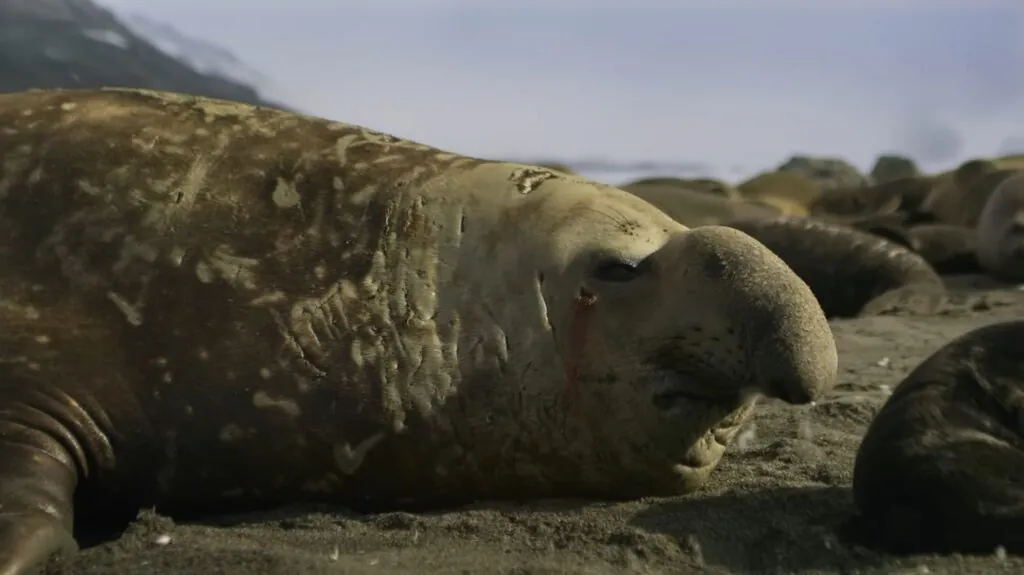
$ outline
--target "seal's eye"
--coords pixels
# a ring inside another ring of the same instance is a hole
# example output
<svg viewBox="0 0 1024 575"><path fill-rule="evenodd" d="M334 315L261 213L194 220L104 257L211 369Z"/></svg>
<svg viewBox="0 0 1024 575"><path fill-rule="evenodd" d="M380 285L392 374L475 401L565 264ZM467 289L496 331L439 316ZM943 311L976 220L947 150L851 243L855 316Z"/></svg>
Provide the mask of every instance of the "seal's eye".
<svg viewBox="0 0 1024 575"><path fill-rule="evenodd" d="M606 282L628 282L643 274L647 268L646 262L636 264L619 260L606 260L598 263L592 274L595 279Z"/></svg>

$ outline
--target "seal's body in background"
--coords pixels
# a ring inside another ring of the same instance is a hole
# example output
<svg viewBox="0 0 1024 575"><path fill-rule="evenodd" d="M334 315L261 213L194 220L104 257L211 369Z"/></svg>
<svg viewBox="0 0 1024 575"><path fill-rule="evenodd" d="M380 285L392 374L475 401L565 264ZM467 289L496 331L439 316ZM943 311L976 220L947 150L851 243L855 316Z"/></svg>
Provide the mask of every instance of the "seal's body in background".
<svg viewBox="0 0 1024 575"><path fill-rule="evenodd" d="M304 500L328 500L360 508L451 505L486 498L620 497L687 492L703 484L760 393L799 403L811 400L834 383L837 359L829 326L808 287L763 246L739 231L715 227L689 230L638 197L547 169L468 158L354 126L227 102L141 90L35 92L0 95L0 355L0 571L32 563L70 541L71 518L130 517L142 506L182 517Z"/></svg>
<svg viewBox="0 0 1024 575"><path fill-rule="evenodd" d="M894 552L911 553L957 552L992 553L999 547L1016 554L1024 552L1024 359L1024 321L1010 321L983 326L954 339L918 365L893 392L869 426L856 457L853 480L854 499L861 516L861 526L865 540Z"/></svg>
<svg viewBox="0 0 1024 575"><path fill-rule="evenodd" d="M933 267L919 255L900 245L878 236L842 225L809 218L781 216L768 219L733 220L725 223L750 235L769 248L791 267L811 288L828 317L850 317L875 315L895 310L905 310L927 314L940 306L946 297L945 286Z"/></svg>
<svg viewBox="0 0 1024 575"><path fill-rule="evenodd" d="M976 227L978 261L983 269L995 277L1009 281L1024 281L1024 170L1002 181L995 189L983 208Z"/></svg>

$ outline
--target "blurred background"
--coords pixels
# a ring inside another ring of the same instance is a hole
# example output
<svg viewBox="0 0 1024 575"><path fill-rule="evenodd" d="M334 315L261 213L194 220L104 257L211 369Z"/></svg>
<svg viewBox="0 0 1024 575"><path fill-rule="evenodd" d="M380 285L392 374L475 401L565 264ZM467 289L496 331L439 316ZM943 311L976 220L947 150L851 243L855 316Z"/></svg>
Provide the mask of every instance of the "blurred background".
<svg viewBox="0 0 1024 575"><path fill-rule="evenodd" d="M362 125L469 155L524 161L560 162L585 175L614 184L648 174L740 180L802 154L843 158L865 173L881 153L908 155L924 170L944 169L971 157L1024 153L1024 3L1019 1L774 2L611 1L305 0L0 0L0 92L36 87L141 86L262 103Z"/></svg>

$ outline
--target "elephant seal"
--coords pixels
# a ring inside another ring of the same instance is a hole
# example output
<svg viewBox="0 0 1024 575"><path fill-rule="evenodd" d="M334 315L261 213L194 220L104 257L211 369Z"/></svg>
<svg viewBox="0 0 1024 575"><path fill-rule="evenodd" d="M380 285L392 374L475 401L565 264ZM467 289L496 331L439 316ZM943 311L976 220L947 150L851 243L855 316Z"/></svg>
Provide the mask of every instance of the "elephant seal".
<svg viewBox="0 0 1024 575"><path fill-rule="evenodd" d="M1024 281L1024 170L1003 181L993 192L989 198L979 218L976 230L977 239L977 257L982 268L993 277L1009 281Z"/></svg>
<svg viewBox="0 0 1024 575"><path fill-rule="evenodd" d="M646 177L623 184L619 187L628 191L633 188L654 186L662 188L668 188L672 187L689 190L695 192L701 192L730 199L741 199L739 191L733 186L724 181L710 178L697 178L689 179L674 177Z"/></svg>
<svg viewBox="0 0 1024 575"><path fill-rule="evenodd" d="M958 337L927 358L900 383L869 425L856 456L853 478L854 501L859 513L857 529L867 542L898 553L992 552L998 545L1013 553L1024 553L1024 361L1021 356L1024 328L1022 320L989 324Z"/></svg>
<svg viewBox="0 0 1024 575"><path fill-rule="evenodd" d="M775 172L762 172L741 183L737 187L741 195L746 198L766 200L770 198L782 198L806 207L810 206L823 193L821 188L816 181L798 172L792 171L779 171Z"/></svg>
<svg viewBox="0 0 1024 575"><path fill-rule="evenodd" d="M993 162L977 160L963 165L951 175L940 178L938 183L921 208L930 213L938 222L968 226L976 226L984 207L996 188L1006 179L1019 171L1014 169L1004 168Z"/></svg>
<svg viewBox="0 0 1024 575"><path fill-rule="evenodd" d="M909 226L904 233L910 243L909 247L931 265L939 275L954 274L973 274L982 272L977 256L977 234L975 228L953 224L925 223Z"/></svg>
<svg viewBox="0 0 1024 575"><path fill-rule="evenodd" d="M725 221L737 218L765 218L774 217L782 213L778 208L764 203L740 200L731 200L721 196L671 185L657 184L635 184L622 189L644 200L660 209L680 223L688 227L695 227L720 224Z"/></svg>
<svg viewBox="0 0 1024 575"><path fill-rule="evenodd" d="M847 188L829 191L818 198L809 207L809 212L813 215L830 221L847 222L893 214L903 214L906 220L914 222L929 219L920 210L920 206L933 188L932 178L924 176L897 179L860 188Z"/></svg>
<svg viewBox="0 0 1024 575"><path fill-rule="evenodd" d="M809 402L834 383L838 361L829 325L808 287L766 248L743 233L720 226L689 230L636 196L548 169L469 158L359 127L237 103L141 90L53 91L0 94L0 479L0 573L13 573L72 543L72 521L130 520L143 507L180 518L320 499L360 509L435 507L483 499L562 497L620 498L686 492L701 486L761 394L796 403Z"/></svg>
<svg viewBox="0 0 1024 575"><path fill-rule="evenodd" d="M728 221L726 225L743 231L765 245L790 266L810 286L828 318L876 315L898 309L922 313L932 312L945 301L946 290L941 279L928 263L909 249L874 235L844 226L807 218L782 216L771 219L741 220Z"/></svg>
<svg viewBox="0 0 1024 575"><path fill-rule="evenodd" d="M776 195L767 195L759 197L742 200L747 203L766 206L777 210L781 215L792 216L808 216L809 212L806 206L794 199Z"/></svg>
<svg viewBox="0 0 1024 575"><path fill-rule="evenodd" d="M884 218L873 218L855 223L852 227L882 237L906 247L918 254L940 275L953 274L974 274L983 272L977 256L977 233L974 228L952 224L930 223L910 225L902 221L888 221Z"/></svg>

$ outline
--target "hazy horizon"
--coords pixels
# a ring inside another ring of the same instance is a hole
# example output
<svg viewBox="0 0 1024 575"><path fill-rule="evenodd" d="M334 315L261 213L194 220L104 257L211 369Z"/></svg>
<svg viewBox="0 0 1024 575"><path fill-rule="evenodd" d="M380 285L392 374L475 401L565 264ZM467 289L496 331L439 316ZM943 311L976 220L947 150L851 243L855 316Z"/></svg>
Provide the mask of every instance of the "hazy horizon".
<svg viewBox="0 0 1024 575"><path fill-rule="evenodd" d="M136 13L169 24L181 32L223 46L277 83L269 94L308 113L371 127L459 152L488 157L573 159L597 157L619 162L655 161L704 163L720 169L772 167L793 154L841 156L866 169L880 152L907 153L932 170L970 157L1024 149L1024 6L996 0L965 6L909 0L889 7L869 3L856 8L788 2L754 7L751 2L729 2L714 9L701 2L615 2L500 5L492 1L374 2L307 0L221 0L216 4L191 0L99 0L120 13Z"/></svg>

